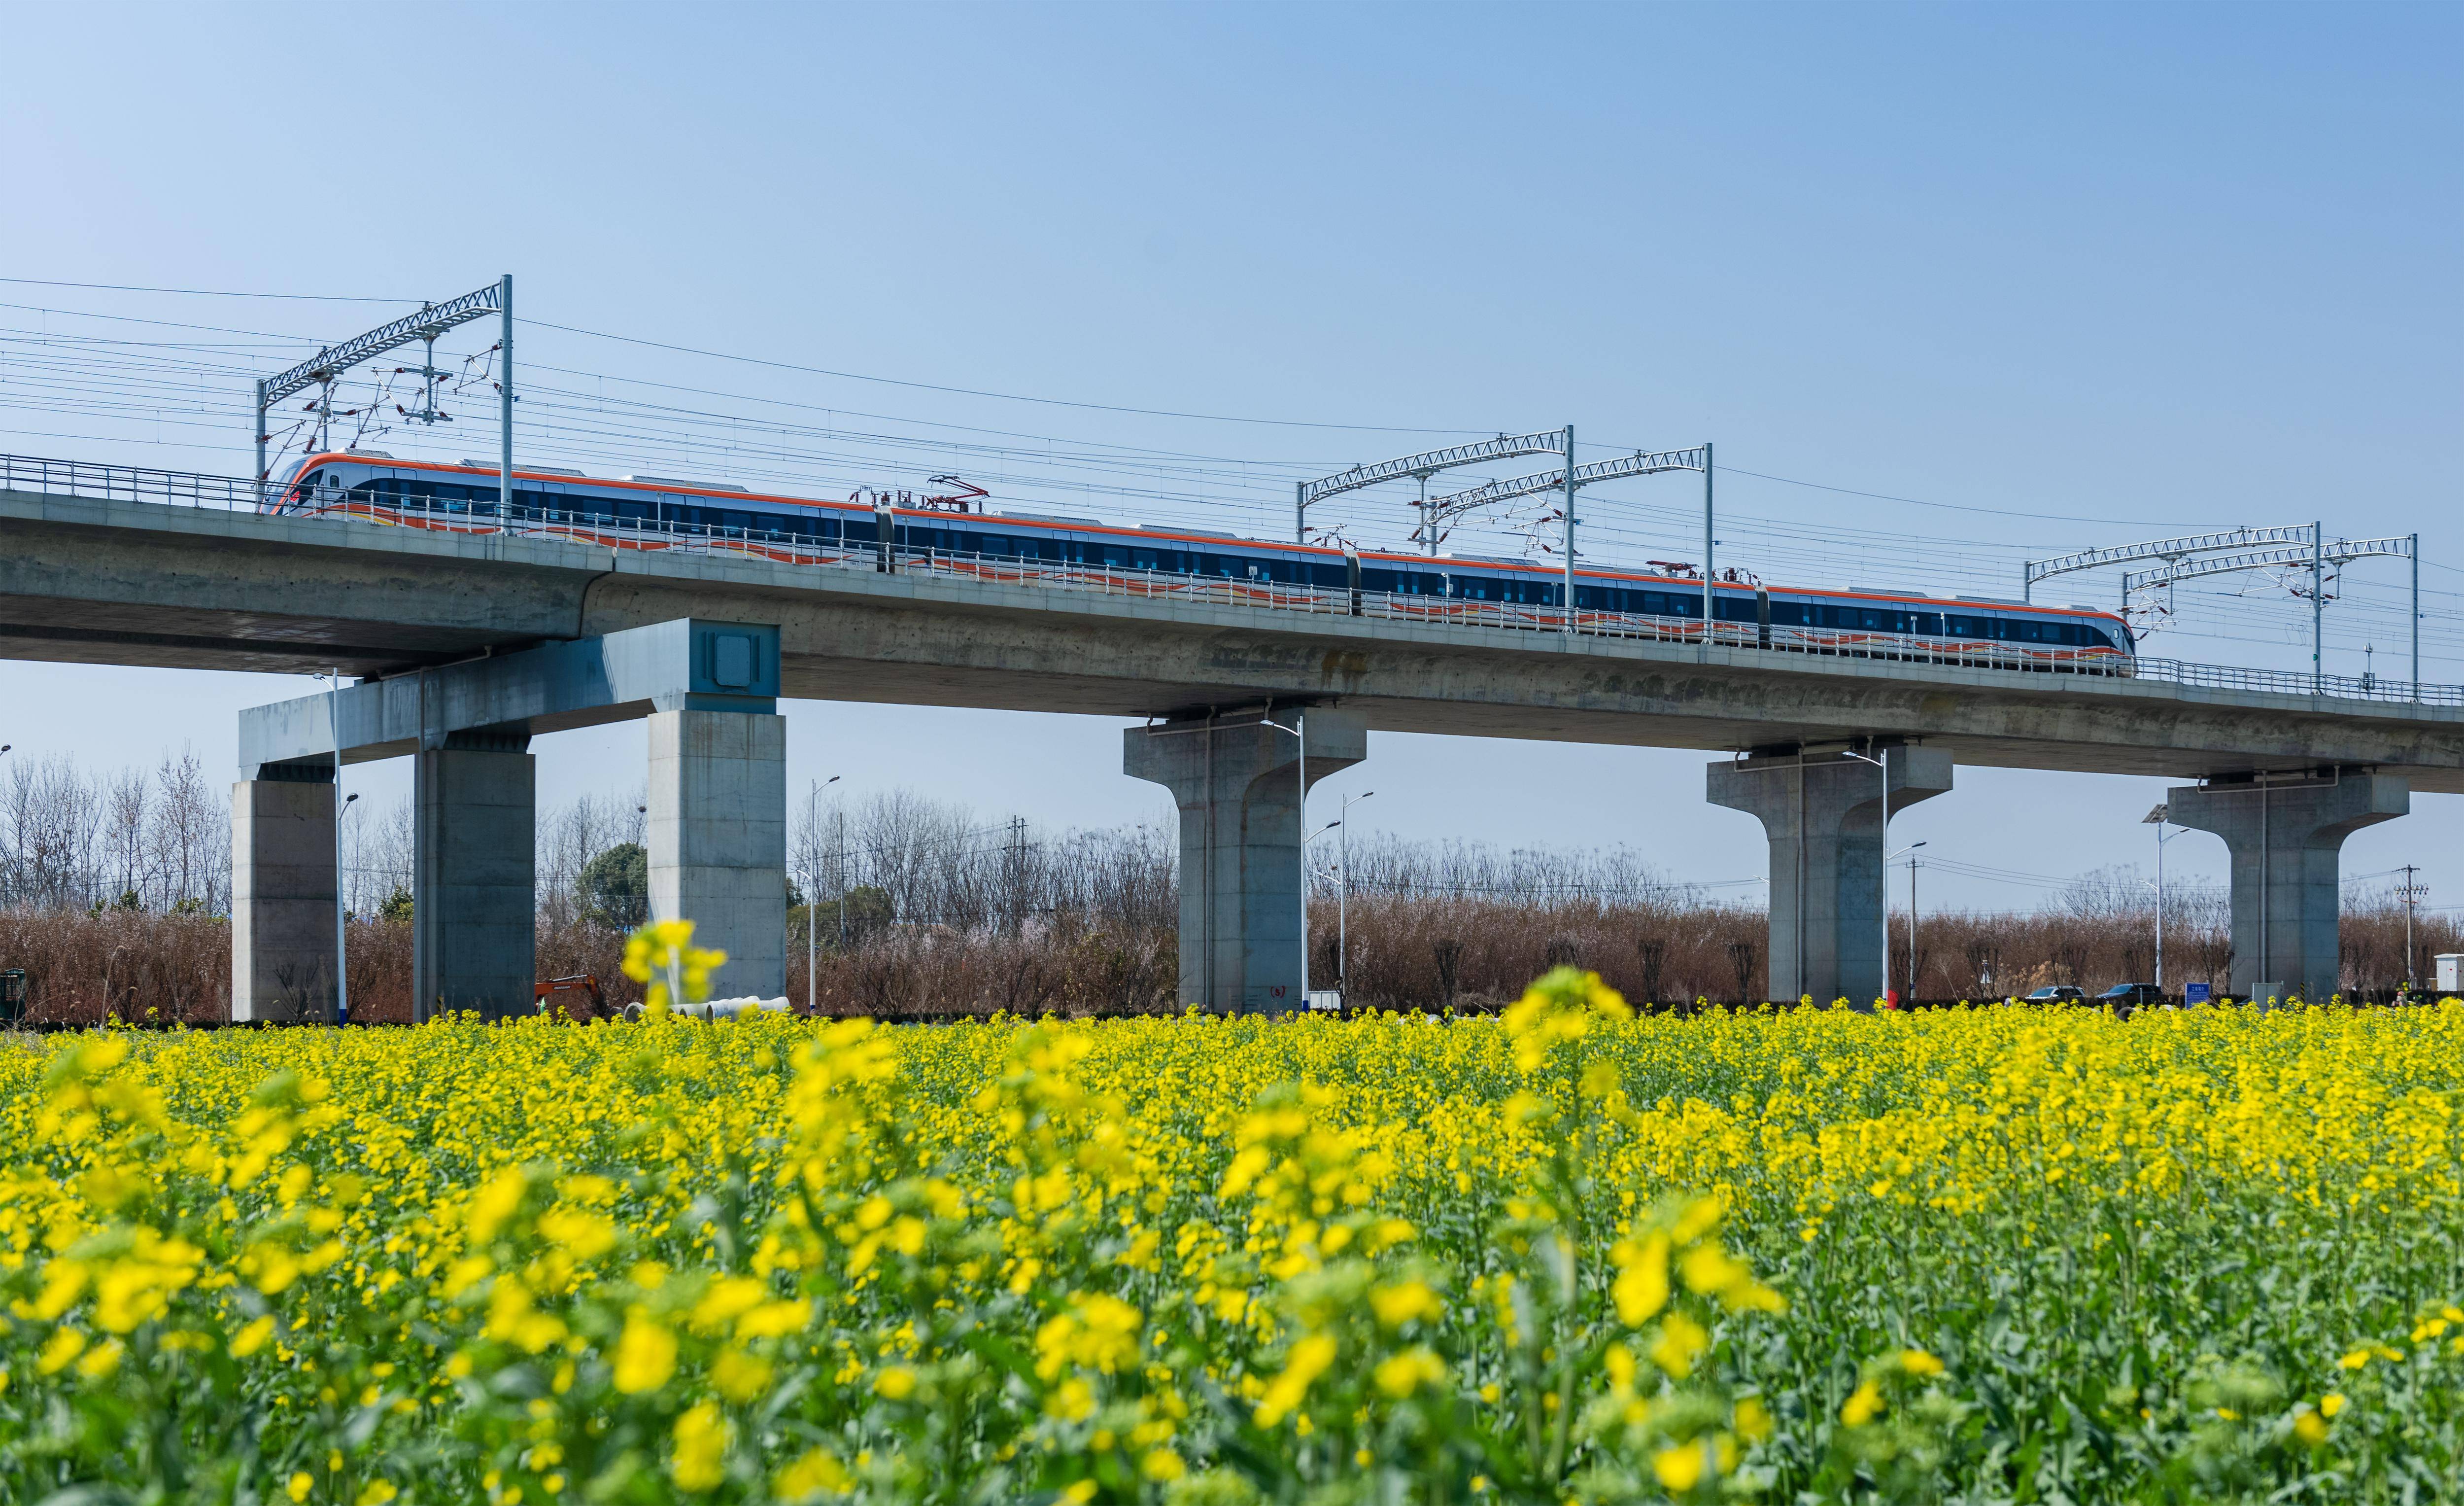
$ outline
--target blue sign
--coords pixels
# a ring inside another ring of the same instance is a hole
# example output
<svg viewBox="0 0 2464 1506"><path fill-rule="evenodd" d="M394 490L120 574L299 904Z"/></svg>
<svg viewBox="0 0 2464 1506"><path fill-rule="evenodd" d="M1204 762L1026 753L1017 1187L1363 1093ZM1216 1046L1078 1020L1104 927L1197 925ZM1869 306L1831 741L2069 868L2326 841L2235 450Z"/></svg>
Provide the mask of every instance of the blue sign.
<svg viewBox="0 0 2464 1506"><path fill-rule="evenodd" d="M2196 1005L2210 1002L2211 994L2211 986L2205 983L2191 983L2185 986L2185 1004Z"/></svg>

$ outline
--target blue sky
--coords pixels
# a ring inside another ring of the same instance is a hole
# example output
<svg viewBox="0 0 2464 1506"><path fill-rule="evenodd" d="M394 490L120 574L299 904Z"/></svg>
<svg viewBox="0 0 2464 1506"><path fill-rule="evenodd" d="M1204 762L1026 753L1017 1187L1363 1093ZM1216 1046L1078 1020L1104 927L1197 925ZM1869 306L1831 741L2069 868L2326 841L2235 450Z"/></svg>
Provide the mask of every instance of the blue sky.
<svg viewBox="0 0 2464 1506"><path fill-rule="evenodd" d="M2464 10L2432 6L896 7L68 7L7 4L12 78L0 116L14 205L0 277L212 290L442 299L511 271L527 320L871 377L1094 405L1018 402L779 369L526 326L521 348L544 385L532 457L623 472L623 436L583 438L587 390L745 415L723 444L702 420L700 464L781 484L991 469L1003 495L1103 513L1279 529L1290 474L1418 449L1437 432L1573 425L1603 446L1720 444L1727 556L1772 579L2008 589L2022 557L2219 524L2325 521L2331 535L2423 532L2426 678L2464 680L2464 530L2458 523ZM1359 827L1540 845L1630 842L1687 879L1749 878L1765 861L1754 823L1701 804L1703 754L1386 736L1342 786L1379 790ZM856 792L896 784L1062 824L1160 818L1161 791L1118 777L1114 722L813 703L791 710L795 782L840 772ZM0 664L0 742L146 764L183 740L227 764L233 709L298 690L285 679ZM2145 857L2153 781L1976 770L1894 830L1946 856L2053 876ZM0 448L222 472L245 469L240 385L198 374L189 402L113 418L40 384L104 347L35 345L0 343ZM224 365L269 363L386 318L386 305L185 297L0 283L0 326L43 335L228 343ZM2268 581L2233 594L2185 591L2152 652L2209 663L2304 664L2307 612ZM2348 845L2347 872L2429 864L2436 904L2464 902L2464 801L2435 796ZM2403 566L2356 565L2330 617L2329 668L2402 674ZM1688 557L1690 489L1646 480L1585 496L1605 558ZM545 799L638 782L638 728L541 740ZM784 458L765 418L900 436ZM1926 903L2028 906L2042 888L1936 878ZM1367 540L1400 534L1397 498L1357 498L1342 520ZM2182 869L2218 871L2221 846L2195 836L2170 850ZM382 802L407 786L402 769L352 772ZM1103 467L1064 460L1101 444L1146 454ZM1166 420L1119 408L1295 422Z"/></svg>

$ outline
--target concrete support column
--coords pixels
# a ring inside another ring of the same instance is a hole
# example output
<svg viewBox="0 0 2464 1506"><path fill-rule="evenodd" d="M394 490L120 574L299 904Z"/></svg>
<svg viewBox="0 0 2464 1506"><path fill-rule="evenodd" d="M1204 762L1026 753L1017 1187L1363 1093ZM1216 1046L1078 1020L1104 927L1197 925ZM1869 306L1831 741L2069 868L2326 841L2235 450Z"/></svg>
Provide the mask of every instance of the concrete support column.
<svg viewBox="0 0 2464 1506"><path fill-rule="evenodd" d="M532 1012L536 976L536 759L525 751L528 734L453 733L444 745L415 755L414 1018L424 1020L445 1010L473 1010L495 1020Z"/></svg>
<svg viewBox="0 0 2464 1506"><path fill-rule="evenodd" d="M2257 781L2247 775L2167 791L2167 813L2173 824L2218 834L2228 845L2231 866L2232 992L2241 998L2326 1000L2339 987L2340 853L2343 839L2359 829L2409 813L2409 782L2397 776L2331 770L2315 777Z"/></svg>
<svg viewBox="0 0 2464 1506"><path fill-rule="evenodd" d="M780 997L785 988L786 834L783 718L774 714L689 709L653 712L649 719L649 755L648 853L652 917L694 920L696 944L724 948L730 960L713 978L713 997Z"/></svg>
<svg viewBox="0 0 2464 1506"><path fill-rule="evenodd" d="M1179 998L1213 1012L1276 1012L1304 1008L1301 962L1302 820L1298 739L1251 716L1228 721L1191 720L1125 730L1124 772L1170 788L1179 810ZM1310 784L1365 759L1366 719L1335 708L1286 708L1270 713L1272 721L1301 726L1307 737L1307 774Z"/></svg>
<svg viewBox="0 0 2464 1506"><path fill-rule="evenodd" d="M1752 813L1764 824L1770 850L1769 993L1776 1001L1811 996L1819 1004L1844 997L1863 1008L1881 984L1883 963L1885 769L1844 754L1802 753L1711 764L1706 774L1710 803ZM1887 809L1891 814L1952 787L1952 760L1947 751L1897 744L1873 752L1887 764Z"/></svg>
<svg viewBox="0 0 2464 1506"><path fill-rule="evenodd" d="M330 761L320 764L268 764L232 786L232 984L230 1008L233 1022L331 1020L335 1003L337 869L334 770Z"/></svg>

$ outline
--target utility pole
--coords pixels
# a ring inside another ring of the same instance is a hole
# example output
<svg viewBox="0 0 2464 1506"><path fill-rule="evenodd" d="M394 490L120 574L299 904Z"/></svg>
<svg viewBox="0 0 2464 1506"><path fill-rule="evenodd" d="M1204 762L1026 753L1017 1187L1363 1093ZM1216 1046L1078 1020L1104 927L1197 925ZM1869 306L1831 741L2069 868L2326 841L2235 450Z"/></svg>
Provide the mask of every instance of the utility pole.
<svg viewBox="0 0 2464 1506"><path fill-rule="evenodd" d="M1713 487L1713 444L1706 440L1704 445L1704 544L1703 609L1705 627L1704 642L1707 648L1712 639L1714 617L1714 597L1713 593L1715 539Z"/></svg>
<svg viewBox="0 0 2464 1506"><path fill-rule="evenodd" d="M255 417L253 437L254 456L254 478L256 482L256 500L261 510L265 499L264 483L267 477L266 448L269 436L267 431L267 382L260 378L255 385Z"/></svg>
<svg viewBox="0 0 2464 1506"><path fill-rule="evenodd" d="M1928 843L1921 841L1885 855L1881 888L1883 892L1881 933L1883 952L1881 961L1882 997L1886 1000L1889 994L1887 895L1887 864L1901 855L1912 853ZM1912 1003L1915 967L1915 858L1910 854L1911 916L1909 931L1910 952L1910 991L1908 997ZM1885 767L1885 811L1887 816L1887 771Z"/></svg>
<svg viewBox="0 0 2464 1506"><path fill-rule="evenodd" d="M1570 634L1575 631L1574 607L1576 518L1575 513L1576 485L1573 426L1570 424L1564 428L1564 448L1563 496L1564 517L1563 543L1565 551L1564 571L1564 631Z"/></svg>
<svg viewBox="0 0 2464 1506"><path fill-rule="evenodd" d="M1910 906L1908 932L1909 957L1907 997L1912 1005L1915 999L1918 975L1918 885L1917 875L1919 862L1912 849L1908 857Z"/></svg>
<svg viewBox="0 0 2464 1506"><path fill-rule="evenodd" d="M1025 907L1023 888L1025 872L1025 818L1015 814L1010 821L1010 829L1008 889L1009 928L1014 937L1022 933Z"/></svg>
<svg viewBox="0 0 2464 1506"><path fill-rule="evenodd" d="M2314 695L2323 695L2323 521L2315 521L2313 527L2312 589L2314 627Z"/></svg>
<svg viewBox="0 0 2464 1506"><path fill-rule="evenodd" d="M2417 865L2407 864L2402 867L2406 881L2398 893L2406 907L2406 970L2407 991L2409 992L2415 982L2414 962L2414 926L2415 911L2419 900L2427 895L2427 888L2416 883Z"/></svg>
<svg viewBox="0 0 2464 1506"><path fill-rule="evenodd" d="M514 323L511 310L513 292L512 277L506 273L500 280L500 453L499 520L501 526L510 526L513 516L513 440L515 393L513 377Z"/></svg>
<svg viewBox="0 0 2464 1506"><path fill-rule="evenodd" d="M2411 699L2417 702L2421 699L2419 570L2419 535L2415 532L2409 539L2410 585L2410 605L2409 619L2411 656Z"/></svg>

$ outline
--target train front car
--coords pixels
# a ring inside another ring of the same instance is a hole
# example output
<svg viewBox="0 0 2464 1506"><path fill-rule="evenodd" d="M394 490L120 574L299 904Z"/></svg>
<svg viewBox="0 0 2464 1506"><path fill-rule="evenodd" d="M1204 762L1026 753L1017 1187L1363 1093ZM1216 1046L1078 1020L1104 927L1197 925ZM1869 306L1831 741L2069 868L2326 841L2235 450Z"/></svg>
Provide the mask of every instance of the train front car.
<svg viewBox="0 0 2464 1506"><path fill-rule="evenodd" d="M1771 588L1764 646L1825 654L1874 657L1932 657L2001 667L2096 674L2127 674L2135 651L2127 623L2115 613L2080 606L2050 606L1952 593L1920 594L1859 590Z"/></svg>

